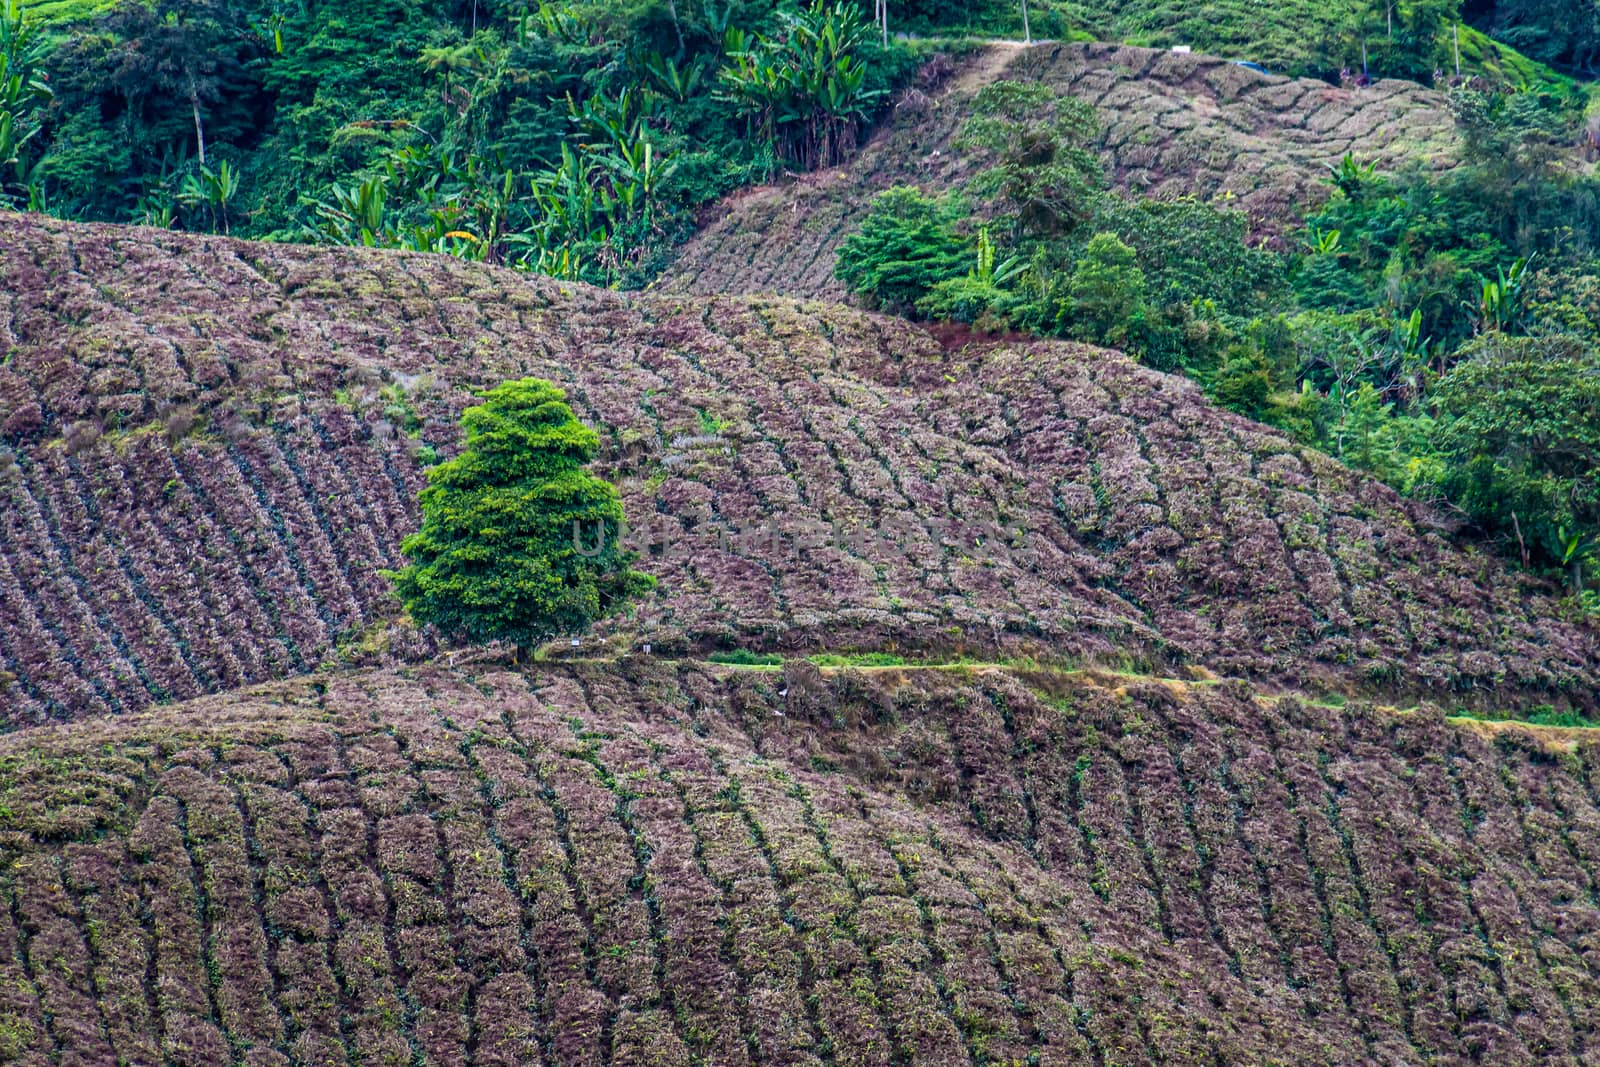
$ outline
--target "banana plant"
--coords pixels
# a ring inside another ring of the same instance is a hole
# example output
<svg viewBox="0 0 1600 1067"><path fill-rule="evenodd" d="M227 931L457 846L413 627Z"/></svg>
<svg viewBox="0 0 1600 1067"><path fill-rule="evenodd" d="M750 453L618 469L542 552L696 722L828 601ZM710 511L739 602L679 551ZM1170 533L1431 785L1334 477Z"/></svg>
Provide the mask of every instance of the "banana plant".
<svg viewBox="0 0 1600 1067"><path fill-rule="evenodd" d="M1307 245L1314 254L1321 256L1329 256L1337 254L1341 241L1341 233L1338 229L1324 230L1317 228L1313 228L1307 238Z"/></svg>
<svg viewBox="0 0 1600 1067"><path fill-rule="evenodd" d="M686 103L700 92L705 79L707 64L702 56L687 64L681 64L675 59L651 52L638 63L644 75L654 90L662 96L677 103Z"/></svg>
<svg viewBox="0 0 1600 1067"><path fill-rule="evenodd" d="M1557 546L1563 568L1567 571L1574 595L1584 592L1583 578L1586 567L1594 559L1596 544L1594 536L1584 532L1571 532L1564 526L1558 525L1556 532Z"/></svg>
<svg viewBox="0 0 1600 1067"><path fill-rule="evenodd" d="M201 166L198 174L190 173L185 176L178 194L178 199L183 205L192 209L203 207L207 211L213 233L220 227L223 234L230 234L229 207L238 191L240 180L239 171L224 159L215 171L206 166Z"/></svg>
<svg viewBox="0 0 1600 1067"><path fill-rule="evenodd" d="M165 187L158 186L138 198L135 206L132 220L134 224L166 229L172 228L176 221L176 205L173 197Z"/></svg>
<svg viewBox="0 0 1600 1067"><path fill-rule="evenodd" d="M1377 164L1375 160L1363 164L1357 161L1352 152L1346 152L1339 162L1329 166L1330 175L1324 182L1335 187L1349 199L1358 200L1375 179Z"/></svg>
<svg viewBox="0 0 1600 1067"><path fill-rule="evenodd" d="M970 275L972 280L992 288L998 288L1015 279L1028 269L1030 263L1018 256L1012 256L997 264L995 247L988 228L981 227L978 234L976 263Z"/></svg>
<svg viewBox="0 0 1600 1067"><path fill-rule="evenodd" d="M287 23L286 15L279 11L274 11L261 20L250 22L250 28L263 42L270 41L273 54L279 56L285 55L284 27Z"/></svg>
<svg viewBox="0 0 1600 1067"><path fill-rule="evenodd" d="M583 45L589 38L589 31L582 16L570 3L542 3L523 27L523 36L529 36L540 30L546 38L571 46Z"/></svg>
<svg viewBox="0 0 1600 1067"><path fill-rule="evenodd" d="M718 73L719 97L745 116L751 133L777 144L784 155L806 169L839 163L854 144L854 138L881 91L866 89L867 69L859 54L871 34L857 9L838 1L830 6L817 0L799 12L780 12L784 31L773 37L729 31L724 40L726 63Z"/></svg>
<svg viewBox="0 0 1600 1067"><path fill-rule="evenodd" d="M613 97L597 92L579 103L569 94L567 98L569 119L584 138L615 146L634 142L648 137L651 122L659 114L661 97L653 92L628 88Z"/></svg>
<svg viewBox="0 0 1600 1067"><path fill-rule="evenodd" d="M1516 259L1509 270L1497 267L1497 278L1482 282L1476 313L1478 333L1496 332L1509 333L1518 331L1523 325L1526 308L1527 288L1533 256Z"/></svg>
<svg viewBox="0 0 1600 1067"><path fill-rule="evenodd" d="M0 173L0 204L19 201L34 202L41 196L33 180L34 169L27 164L25 148L40 131L42 112L54 96L42 67L46 47L33 22L25 17L18 0L4 0L4 6L0 6L0 171L10 170L15 180L8 180Z"/></svg>
<svg viewBox="0 0 1600 1067"><path fill-rule="evenodd" d="M339 244L358 244L368 247L393 247L398 240L386 214L387 180L381 176L375 176L348 187L334 186L328 192L333 202L319 201L313 209L320 220L322 231Z"/></svg>
<svg viewBox="0 0 1600 1067"><path fill-rule="evenodd" d="M1441 347L1423 333L1422 309L1416 307L1407 318L1397 321L1391 333L1390 347L1396 353L1398 365L1395 384L1400 393L1409 400L1423 393L1429 377L1429 370Z"/></svg>

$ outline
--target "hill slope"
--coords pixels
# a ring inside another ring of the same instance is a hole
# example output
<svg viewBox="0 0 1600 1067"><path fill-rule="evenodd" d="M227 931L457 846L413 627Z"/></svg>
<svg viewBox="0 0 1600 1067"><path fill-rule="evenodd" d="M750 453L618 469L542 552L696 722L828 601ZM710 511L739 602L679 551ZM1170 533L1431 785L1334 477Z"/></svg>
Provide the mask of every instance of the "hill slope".
<svg viewBox="0 0 1600 1067"><path fill-rule="evenodd" d="M995 45L978 52L944 91L902 103L891 123L850 164L794 182L735 194L682 251L653 288L670 293L772 293L840 299L845 292L833 276L836 248L863 218L872 195L894 184L915 184L936 192L975 174L982 162L951 147L973 94L996 79L1042 82L1094 104L1101 124L1099 143L1107 174L1117 186L1159 197L1223 198L1252 215L1262 232L1276 232L1324 199L1327 168L1349 151L1388 170L1411 162L1446 166L1453 156L1456 131L1443 94L1404 81L1381 81L1357 92L1335 88L1321 81L1264 75L1219 58L1105 44L1047 44L1030 47Z"/></svg>
<svg viewBox="0 0 1600 1067"><path fill-rule="evenodd" d="M26 731L0 744L0 1058L16 1063L848 1064L1093 1063L1575 1063L1587 1060L1600 1024L1600 751L1591 740L1557 759L1531 738L1488 743L1432 714L1262 704L1240 685L1200 689L1054 673L784 674L722 676L657 661L508 674L488 668L330 674L140 716Z"/></svg>
<svg viewBox="0 0 1600 1067"><path fill-rule="evenodd" d="M619 482L660 593L610 632L659 646L898 647L1196 664L1294 687L1429 693L1457 702L1596 704L1600 666L1595 630L1563 621L1543 587L1452 541L1434 514L1264 428L1210 407L1192 382L1142 369L1117 354L1069 344L1004 345L952 354L909 323L787 301L636 299L434 257L226 242L147 230L91 227L2 215L0 351L0 705L9 724L135 708L307 670L360 647L426 648L405 630L371 631L395 612L379 573L414 526L427 448L449 451L469 390L530 373L564 382L583 417L606 429L602 469Z"/></svg>

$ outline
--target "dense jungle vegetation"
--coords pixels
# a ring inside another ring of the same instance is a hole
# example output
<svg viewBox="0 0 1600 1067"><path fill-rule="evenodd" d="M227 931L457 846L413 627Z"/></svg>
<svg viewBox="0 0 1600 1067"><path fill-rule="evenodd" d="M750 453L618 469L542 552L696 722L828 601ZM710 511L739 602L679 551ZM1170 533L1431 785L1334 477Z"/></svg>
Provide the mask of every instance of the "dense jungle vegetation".
<svg viewBox="0 0 1600 1067"><path fill-rule="evenodd" d="M5 39L5 201L67 217L148 223L260 238L321 241L437 251L610 285L646 277L651 257L683 234L695 208L739 186L841 159L893 84L905 78L916 59L913 47L885 41L854 8L835 4L776 11L763 2L553 5L378 3L293 4L182 0L122 4L66 25L31 18L11 0Z"/></svg>

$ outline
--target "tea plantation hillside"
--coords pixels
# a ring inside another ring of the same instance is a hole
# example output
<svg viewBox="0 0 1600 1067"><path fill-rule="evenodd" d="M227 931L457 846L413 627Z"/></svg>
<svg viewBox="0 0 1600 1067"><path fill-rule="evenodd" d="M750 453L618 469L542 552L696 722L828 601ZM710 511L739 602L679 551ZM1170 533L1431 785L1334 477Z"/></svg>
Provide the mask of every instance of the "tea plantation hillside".
<svg viewBox="0 0 1600 1067"><path fill-rule="evenodd" d="M0 0L0 1067L1593 1067L1600 1064L1600 174L1600 9L1530 0L1398 3L1117 0L651 0L428 4L420 0Z"/></svg>
<svg viewBox="0 0 1600 1067"><path fill-rule="evenodd" d="M365 656L404 656L431 646L396 618L381 569L396 564L430 460L453 449L457 415L476 389L530 373L558 380L605 439L602 470L620 483L657 594L609 630L614 648L895 648L1204 667L1309 690L1430 694L1453 705L1595 705L1600 659L1593 627L1564 620L1545 586L1454 540L1439 516L1265 428L1211 407L1191 381L1147 370L1112 352L1063 343L977 345L950 353L915 325L837 307L777 300L632 298L437 257L257 244L1 215L0 285L9 296L0 343L0 686L7 725L140 708Z"/></svg>
<svg viewBox="0 0 1600 1067"><path fill-rule="evenodd" d="M1098 43L1048 44L1030 46L992 45L969 57L947 83L907 93L886 126L851 163L789 184L741 192L706 214L707 222L654 287L671 292L775 292L793 296L842 298L846 290L833 274L836 249L864 218L873 194L898 183L937 192L976 175L984 161L952 145L975 93L995 81L1041 82L1094 105L1101 128L1096 142L1108 176L1119 187L1161 198L1190 194L1248 211L1261 235L1292 227L1327 194L1327 170L1349 151L1387 171L1414 165L1449 166L1458 140L1445 94L1405 81L1385 80L1361 89L1341 89L1319 80L1266 75L1217 57Z"/></svg>
<svg viewBox="0 0 1600 1067"><path fill-rule="evenodd" d="M508 673L492 666L330 673L134 716L28 730L0 743L0 1056L10 1063L870 1064L1419 1063L1587 1063L1600 1025L1600 749L1509 733L1492 743L1438 715L1258 701L1245 689L1047 672L824 672L795 664L779 676L632 660Z"/></svg>

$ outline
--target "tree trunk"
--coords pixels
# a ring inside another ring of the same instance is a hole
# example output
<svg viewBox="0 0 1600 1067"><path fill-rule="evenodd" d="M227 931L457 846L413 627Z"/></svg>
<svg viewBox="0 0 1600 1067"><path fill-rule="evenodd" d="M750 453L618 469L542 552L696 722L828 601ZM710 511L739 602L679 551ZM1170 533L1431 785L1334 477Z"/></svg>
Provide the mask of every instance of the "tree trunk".
<svg viewBox="0 0 1600 1067"><path fill-rule="evenodd" d="M1031 32L1029 22L1029 18L1027 0L1021 0L1021 5L1024 35L1024 43L1031 43Z"/></svg>
<svg viewBox="0 0 1600 1067"><path fill-rule="evenodd" d="M206 162L206 155L205 140L197 90L191 85L189 96L191 104L197 140L197 151L199 163L204 166Z"/></svg>
<svg viewBox="0 0 1600 1067"><path fill-rule="evenodd" d="M675 32L677 43L677 59L681 60L686 52L686 44L681 27L679 16L675 0L668 0L668 8Z"/></svg>

